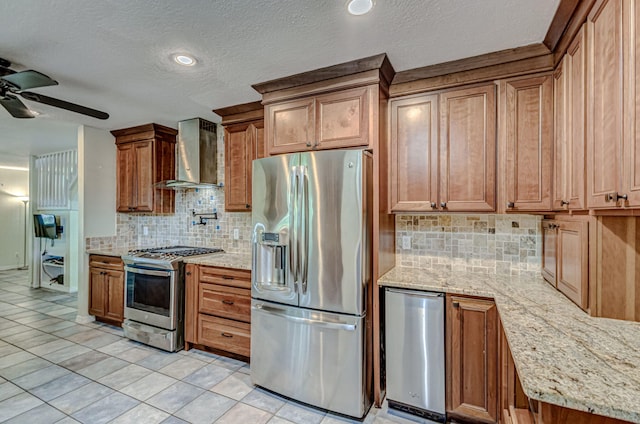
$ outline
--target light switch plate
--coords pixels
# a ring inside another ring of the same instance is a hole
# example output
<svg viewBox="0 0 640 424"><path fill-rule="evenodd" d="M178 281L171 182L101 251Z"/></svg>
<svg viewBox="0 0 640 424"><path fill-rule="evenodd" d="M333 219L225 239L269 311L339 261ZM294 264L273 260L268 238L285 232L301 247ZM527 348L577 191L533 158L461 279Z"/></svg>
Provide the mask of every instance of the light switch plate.
<svg viewBox="0 0 640 424"><path fill-rule="evenodd" d="M402 249L405 250L410 250L411 248L411 237L409 236L403 236L402 239Z"/></svg>

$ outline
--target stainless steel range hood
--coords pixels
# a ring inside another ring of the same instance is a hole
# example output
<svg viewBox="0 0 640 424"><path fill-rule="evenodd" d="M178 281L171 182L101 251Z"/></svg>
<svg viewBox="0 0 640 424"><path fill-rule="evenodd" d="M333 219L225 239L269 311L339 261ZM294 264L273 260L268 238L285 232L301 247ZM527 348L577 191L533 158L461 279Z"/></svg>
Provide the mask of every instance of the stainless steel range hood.
<svg viewBox="0 0 640 424"><path fill-rule="evenodd" d="M169 189L207 187L217 186L217 131L216 124L200 118L194 118L178 122L178 135L176 157L176 180L168 180L155 184L157 188Z"/></svg>

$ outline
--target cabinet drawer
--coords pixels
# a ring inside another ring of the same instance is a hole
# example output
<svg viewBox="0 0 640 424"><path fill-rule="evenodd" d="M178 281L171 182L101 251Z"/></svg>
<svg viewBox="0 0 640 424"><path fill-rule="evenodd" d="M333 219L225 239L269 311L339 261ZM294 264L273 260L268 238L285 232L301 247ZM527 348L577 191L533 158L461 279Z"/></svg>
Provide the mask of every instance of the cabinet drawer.
<svg viewBox="0 0 640 424"><path fill-rule="evenodd" d="M206 346L234 353L248 357L250 356L250 324L200 314L198 318L198 342Z"/></svg>
<svg viewBox="0 0 640 424"><path fill-rule="evenodd" d="M247 289L251 289L251 272L243 270L235 270L224 268L220 268L205 266L199 266L199 279L201 283L210 283Z"/></svg>
<svg viewBox="0 0 640 424"><path fill-rule="evenodd" d="M250 290L213 284L201 283L199 287L199 312L201 313L217 315L232 319L246 322L250 322L251 310L251 305Z"/></svg>
<svg viewBox="0 0 640 424"><path fill-rule="evenodd" d="M123 263L121 258L112 256L96 255L90 255L89 260L89 267L97 267L105 269L123 270Z"/></svg>

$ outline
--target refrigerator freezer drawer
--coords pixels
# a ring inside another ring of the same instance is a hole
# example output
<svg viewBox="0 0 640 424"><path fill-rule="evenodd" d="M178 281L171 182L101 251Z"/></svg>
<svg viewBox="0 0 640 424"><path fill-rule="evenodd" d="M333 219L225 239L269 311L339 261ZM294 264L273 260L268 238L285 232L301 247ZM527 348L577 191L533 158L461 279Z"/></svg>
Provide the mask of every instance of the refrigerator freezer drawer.
<svg viewBox="0 0 640 424"><path fill-rule="evenodd" d="M387 397L391 405L392 401L436 414L431 419L438 418L443 419L445 412L445 372L444 321L444 296L440 293L434 293L386 288L385 301L385 335L386 357Z"/></svg>
<svg viewBox="0 0 640 424"><path fill-rule="evenodd" d="M365 317L359 317L314 311L253 300L252 305L251 354L251 377L253 383L299 401L338 413L360 418L368 411L371 401L365 389L364 348Z"/></svg>

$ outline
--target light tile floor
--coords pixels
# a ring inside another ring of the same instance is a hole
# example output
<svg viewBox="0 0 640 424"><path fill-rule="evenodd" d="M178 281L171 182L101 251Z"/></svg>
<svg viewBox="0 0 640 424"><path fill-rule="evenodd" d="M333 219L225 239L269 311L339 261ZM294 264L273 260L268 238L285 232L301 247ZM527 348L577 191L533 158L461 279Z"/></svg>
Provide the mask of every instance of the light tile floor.
<svg viewBox="0 0 640 424"><path fill-rule="evenodd" d="M0 271L0 422L35 424L61 423L120 424L167 423L314 424L356 423L360 422L298 404L251 385L249 364L198 350L169 353L123 338L121 328L95 323L83 325L75 323L77 296L44 289L31 289L28 285L28 272L15 271ZM367 424L420 423L425 421L384 409L372 408L363 421Z"/></svg>

